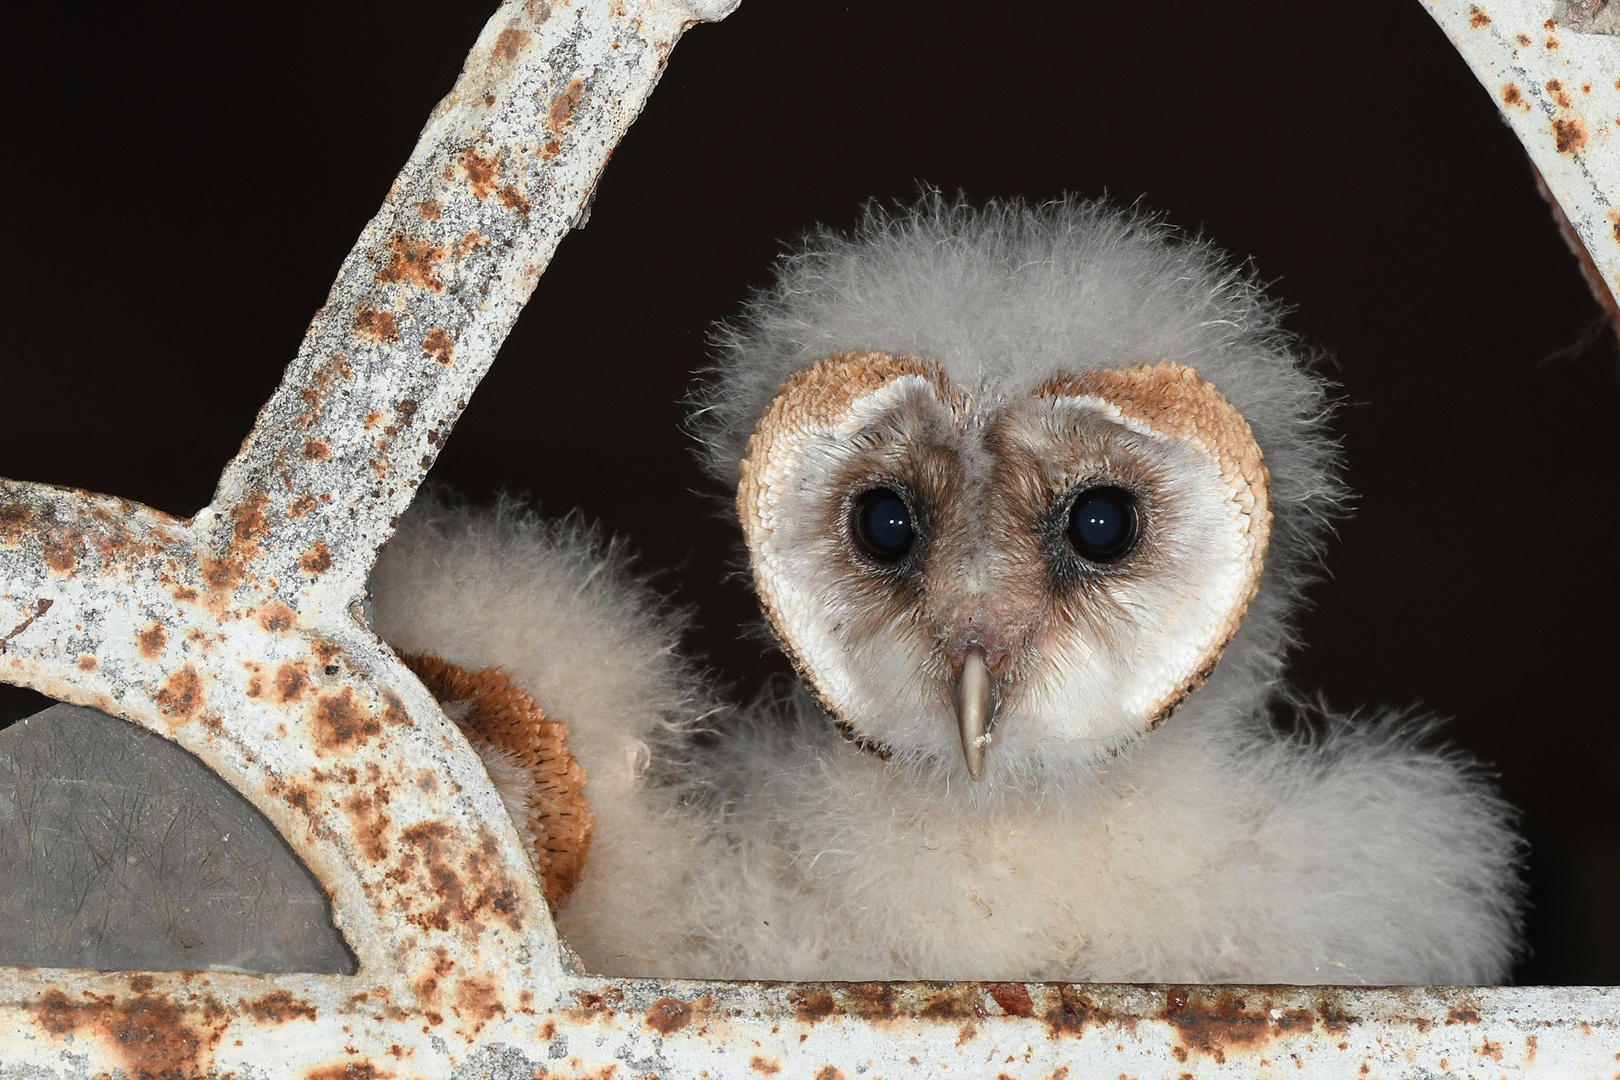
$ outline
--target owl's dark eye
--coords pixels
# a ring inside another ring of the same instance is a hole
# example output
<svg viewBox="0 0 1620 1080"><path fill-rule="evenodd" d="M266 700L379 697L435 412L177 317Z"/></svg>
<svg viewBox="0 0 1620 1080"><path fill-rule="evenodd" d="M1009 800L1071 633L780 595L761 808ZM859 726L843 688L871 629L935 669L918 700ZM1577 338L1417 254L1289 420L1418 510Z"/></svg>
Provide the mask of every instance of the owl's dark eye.
<svg viewBox="0 0 1620 1080"><path fill-rule="evenodd" d="M1081 492L1074 502L1067 531L1068 539L1077 553L1089 561L1100 563L1114 562L1126 555L1135 545L1137 538L1137 517L1135 499L1127 492L1115 487L1097 487Z"/></svg>
<svg viewBox="0 0 1620 1080"><path fill-rule="evenodd" d="M903 498L898 493L886 488L878 488L864 494L857 502L853 519L854 535L863 548L877 559L887 562L899 561L910 550L915 536L911 512Z"/></svg>

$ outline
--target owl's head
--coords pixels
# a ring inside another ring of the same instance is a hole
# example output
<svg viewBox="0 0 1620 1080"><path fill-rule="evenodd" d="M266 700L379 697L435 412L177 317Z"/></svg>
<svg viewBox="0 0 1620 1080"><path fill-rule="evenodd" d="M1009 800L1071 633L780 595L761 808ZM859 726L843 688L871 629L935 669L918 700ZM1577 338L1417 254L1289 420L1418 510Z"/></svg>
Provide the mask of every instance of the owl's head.
<svg viewBox="0 0 1620 1080"><path fill-rule="evenodd" d="M1254 283L1205 244L1181 240L1157 222L1090 202L974 209L933 197L901 216L871 212L855 236L817 235L782 265L776 289L755 299L747 320L730 329L702 422L717 468L731 472L756 588L777 636L832 718L854 736L906 761L964 764L968 776L1025 780L1032 771L1095 763L1178 709L1256 710L1281 668L1288 614L1312 565L1326 515L1340 499L1333 445L1322 430L1324 387L1306 371Z"/></svg>

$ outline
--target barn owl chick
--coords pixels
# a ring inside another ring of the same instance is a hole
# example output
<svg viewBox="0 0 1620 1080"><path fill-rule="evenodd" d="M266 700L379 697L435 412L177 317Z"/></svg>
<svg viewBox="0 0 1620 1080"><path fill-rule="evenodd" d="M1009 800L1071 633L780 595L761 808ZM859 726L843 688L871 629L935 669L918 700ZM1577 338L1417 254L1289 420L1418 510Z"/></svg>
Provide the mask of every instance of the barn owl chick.
<svg viewBox="0 0 1620 1080"><path fill-rule="evenodd" d="M1518 949L1521 846L1506 808L1467 759L1423 745L1424 727L1392 718L1325 717L1286 733L1273 723L1293 619L1343 494L1321 380L1310 371L1250 274L1151 219L1091 202L970 207L931 197L904 213L871 212L853 235L818 232L780 265L778 281L727 329L696 420L711 472L734 492L750 568L766 616L805 684L737 710L701 739L635 736L659 768L626 780L613 751L575 750L588 776L615 775L578 891L558 909L559 928L590 969L607 974L745 978L1304 982L1485 982L1502 979ZM459 581L458 604L482 602Z"/></svg>

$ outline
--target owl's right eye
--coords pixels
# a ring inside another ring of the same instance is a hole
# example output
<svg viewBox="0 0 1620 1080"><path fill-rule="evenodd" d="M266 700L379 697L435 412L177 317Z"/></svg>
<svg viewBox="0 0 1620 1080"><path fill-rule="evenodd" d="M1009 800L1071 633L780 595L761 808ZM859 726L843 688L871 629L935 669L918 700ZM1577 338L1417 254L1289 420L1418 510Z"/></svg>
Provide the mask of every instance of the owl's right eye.
<svg viewBox="0 0 1620 1080"><path fill-rule="evenodd" d="M904 499L892 489L878 488L865 493L857 502L852 524L856 540L872 556L884 562L897 562L905 556L913 544L915 533L911 512Z"/></svg>

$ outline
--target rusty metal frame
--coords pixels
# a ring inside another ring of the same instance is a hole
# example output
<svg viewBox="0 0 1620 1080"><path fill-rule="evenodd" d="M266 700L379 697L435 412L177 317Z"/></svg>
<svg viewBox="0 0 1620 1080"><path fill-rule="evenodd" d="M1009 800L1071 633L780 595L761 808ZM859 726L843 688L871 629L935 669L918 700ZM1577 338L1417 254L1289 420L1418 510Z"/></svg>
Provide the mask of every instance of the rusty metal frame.
<svg viewBox="0 0 1620 1080"><path fill-rule="evenodd" d="M1620 1038L1620 991L1598 988L1119 987L1006 984L762 985L603 980L568 970L535 875L479 763L420 685L365 624L361 600L370 567L566 231L586 212L594 183L687 26L726 15L736 0L507 0L487 25L375 219L367 226L280 385L204 511L186 521L114 497L0 480L0 666L0 678L122 717L170 738L199 757L265 813L323 882L360 967L354 977L0 969L0 1078L213 1075L385 1078L421 1075L562 1076L881 1076L943 1070L1014 1077L1085 1075L1614 1073ZM1620 285L1620 139L1620 39L1588 39L1560 29L1533 0L1424 0L1524 140L1612 292Z"/></svg>

